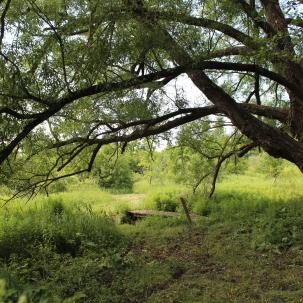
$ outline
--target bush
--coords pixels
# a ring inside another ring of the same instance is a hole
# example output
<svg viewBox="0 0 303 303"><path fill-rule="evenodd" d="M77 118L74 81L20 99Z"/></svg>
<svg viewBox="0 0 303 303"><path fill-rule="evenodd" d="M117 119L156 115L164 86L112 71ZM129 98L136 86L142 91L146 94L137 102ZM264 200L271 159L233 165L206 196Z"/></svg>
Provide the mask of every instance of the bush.
<svg viewBox="0 0 303 303"><path fill-rule="evenodd" d="M120 209L120 216L121 214L120 220L120 224L129 224L134 222L134 218L130 215L129 210L129 208L128 207L124 207Z"/></svg>
<svg viewBox="0 0 303 303"><path fill-rule="evenodd" d="M35 247L41 246L47 246L55 250L60 253L69 253L74 256L84 250L106 250L111 249L115 251L124 246L125 242L125 238L120 234L109 217L102 215L93 213L90 208L76 208L72 209L63 204L61 200L55 200L40 208L36 207L22 212L12 209L7 213L3 212L0 216L0 258L8 259L13 255L28 257L33 253Z"/></svg>
<svg viewBox="0 0 303 303"><path fill-rule="evenodd" d="M0 198L7 197L11 195L12 193L10 189L6 186L4 185L0 185Z"/></svg>
<svg viewBox="0 0 303 303"><path fill-rule="evenodd" d="M56 199L52 200L51 199L49 203L52 210L52 213L55 215L61 215L63 212L65 208L63 203L62 198L58 197Z"/></svg>
<svg viewBox="0 0 303 303"><path fill-rule="evenodd" d="M95 168L93 169L92 174L97 181L99 186L103 188L118 190L127 190L129 193L132 189L133 185L133 171L132 167L133 165L133 161L129 154L124 154L116 158L111 156L115 153L115 146L108 146L100 152L96 158L95 164Z"/></svg>
<svg viewBox="0 0 303 303"><path fill-rule="evenodd" d="M267 249L271 248L281 250L286 250L294 246L298 247L302 250L303 246L303 209L299 201L289 201L288 204L280 203L268 209L268 210L264 215L257 219L257 222L255 230L255 237L254 246L258 249Z"/></svg>
<svg viewBox="0 0 303 303"><path fill-rule="evenodd" d="M169 192L167 193L159 193L155 194L154 198L156 209L162 211L168 211L175 212L177 209L179 205L177 201L177 199L176 194Z"/></svg>

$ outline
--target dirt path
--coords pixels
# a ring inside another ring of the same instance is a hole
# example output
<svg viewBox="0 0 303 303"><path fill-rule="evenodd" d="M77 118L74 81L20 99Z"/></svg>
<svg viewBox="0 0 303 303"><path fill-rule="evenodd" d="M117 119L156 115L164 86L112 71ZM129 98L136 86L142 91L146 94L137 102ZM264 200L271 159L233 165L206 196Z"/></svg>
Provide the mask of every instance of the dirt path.
<svg viewBox="0 0 303 303"><path fill-rule="evenodd" d="M137 203L143 201L145 194L120 194L118 195L113 195L113 199L117 201L124 201L128 202Z"/></svg>

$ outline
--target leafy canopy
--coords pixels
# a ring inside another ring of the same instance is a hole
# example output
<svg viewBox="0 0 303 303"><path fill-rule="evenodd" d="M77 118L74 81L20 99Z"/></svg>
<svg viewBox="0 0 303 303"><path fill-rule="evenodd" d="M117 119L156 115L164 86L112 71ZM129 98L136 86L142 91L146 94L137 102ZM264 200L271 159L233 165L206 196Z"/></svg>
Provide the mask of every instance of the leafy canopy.
<svg viewBox="0 0 303 303"><path fill-rule="evenodd" d="M123 152L130 141L161 134L183 125L210 115L223 116L244 135L235 143L238 147L229 150L236 154L246 152L257 146L261 147L272 156L287 159L303 170L303 145L301 141L303 132L302 55L302 1L252 0L248 2L243 0L206 1L192 0L124 0L102 1L69 0L43 1L36 0L15 1L1 1L0 32L0 149L1 181L15 180L23 192L34 192L63 177L90 171L102 146L115 142ZM184 83L184 73L201 92L201 97L196 100L189 100Z"/></svg>

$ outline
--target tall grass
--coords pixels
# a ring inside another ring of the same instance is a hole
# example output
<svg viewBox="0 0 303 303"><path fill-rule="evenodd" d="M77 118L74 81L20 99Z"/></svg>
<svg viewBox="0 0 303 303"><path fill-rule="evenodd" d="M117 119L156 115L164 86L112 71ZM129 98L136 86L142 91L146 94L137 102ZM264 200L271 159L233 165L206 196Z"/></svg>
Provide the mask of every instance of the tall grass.
<svg viewBox="0 0 303 303"><path fill-rule="evenodd" d="M8 258L12 255L28 255L33 247L39 246L40 244L47 245L55 249L65 249L67 253L69 248L71 249L70 253L79 253L81 249L85 249L88 244L99 249L103 247L112 247L119 239L119 235L111 219L99 213L95 213L90 207L84 204L73 207L57 198L51 198L44 202L44 204L34 205L25 210L20 211L20 209L12 208L0 211L0 258Z"/></svg>
<svg viewBox="0 0 303 303"><path fill-rule="evenodd" d="M220 241L231 249L240 243L255 253L279 253L292 249L303 250L303 205L302 178L295 170L286 169L276 178L250 171L245 175L231 175L224 178L217 186L217 190L213 198L209 200L201 192L188 197L191 210L203 216L199 222L194 221L193 234L189 230L185 218L150 218L131 225L115 225L112 221L111 216L126 209L133 208L149 208L167 210L172 206L178 207L180 195L187 191L186 187L167 181L150 185L146 180L139 180L135 188L136 194L116 195L102 190L92 183L77 184L67 192L53 194L49 197L40 196L26 204L22 201L15 201L0 210L0 302L16 302L23 293L29 302L140 302L148 300L150 294L156 289L164 289L173 278L171 266L190 259L187 255L193 248L198 260L202 252L201 246L205 239L195 242L195 232L201 233L209 239L210 251L214 254L217 245L221 250ZM170 260L160 259L175 251L179 246L183 254L176 254ZM188 248L182 250L183 241L188 238ZM179 236L183 240L175 246L175 239ZM6 279L6 288L2 285L1 279Z"/></svg>
<svg viewBox="0 0 303 303"><path fill-rule="evenodd" d="M23 295L25 302L78 302L87 296L81 292L84 288L89 295L89 289L93 283L91 282L92 276L96 274L96 266L100 266L101 270L105 266L119 266L114 264L119 264L122 255L127 251L128 239L119 231L110 218L102 213L95 212L88 204L71 204L56 197L44 199L20 209L16 203L0 211L0 289L2 284L2 295L0 290L0 302L10 303L17 302L17 298ZM6 282L6 287L3 286L3 278ZM94 283L94 290L98 289Z"/></svg>

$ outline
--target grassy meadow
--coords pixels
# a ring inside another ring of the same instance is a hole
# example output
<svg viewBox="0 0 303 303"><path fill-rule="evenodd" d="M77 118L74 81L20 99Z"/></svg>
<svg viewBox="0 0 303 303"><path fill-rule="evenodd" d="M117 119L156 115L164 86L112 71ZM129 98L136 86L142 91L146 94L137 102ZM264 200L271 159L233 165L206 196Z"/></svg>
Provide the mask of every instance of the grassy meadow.
<svg viewBox="0 0 303 303"><path fill-rule="evenodd" d="M30 201L12 201L0 209L0 303L81 302L130 302L207 303L244 302L303 302L303 178L295 168L286 166L278 177L271 177L263 173L258 173L251 168L246 174L229 175L219 181L214 197L210 200L204 197L202 192L192 195L186 187L170 182L159 182L151 185L144 179L137 180L131 193L124 194L102 190L92 182L87 181L71 186L68 191L52 194L48 197L41 195ZM172 218L152 217L130 224L122 224L126 211L132 209L151 209L180 211L179 195L187 197L190 210L200 216L190 228L185 218Z"/></svg>

